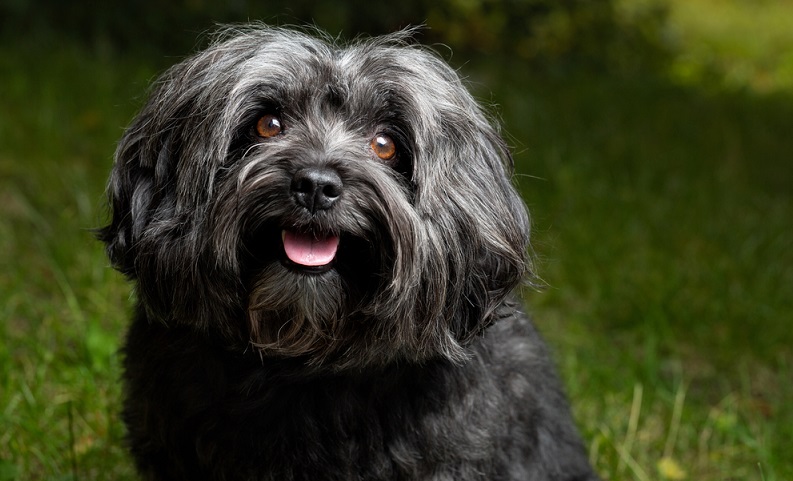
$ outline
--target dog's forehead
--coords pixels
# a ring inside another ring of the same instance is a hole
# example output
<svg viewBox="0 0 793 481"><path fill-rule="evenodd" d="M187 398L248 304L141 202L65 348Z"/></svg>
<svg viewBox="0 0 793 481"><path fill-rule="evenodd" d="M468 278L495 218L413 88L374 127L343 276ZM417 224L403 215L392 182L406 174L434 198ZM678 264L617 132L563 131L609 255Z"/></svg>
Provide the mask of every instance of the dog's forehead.
<svg viewBox="0 0 793 481"><path fill-rule="evenodd" d="M263 42L255 48L255 54L240 61L236 66L239 71L239 86L269 93L277 97L277 102L289 102L304 106L313 102L320 102L335 106L355 107L359 103L363 108L371 108L372 104L395 98L421 100L417 97L429 95L433 90L437 95L444 84L449 84L451 69L428 53L418 49L372 42L346 46L335 46L318 39L300 38L292 41Z"/></svg>

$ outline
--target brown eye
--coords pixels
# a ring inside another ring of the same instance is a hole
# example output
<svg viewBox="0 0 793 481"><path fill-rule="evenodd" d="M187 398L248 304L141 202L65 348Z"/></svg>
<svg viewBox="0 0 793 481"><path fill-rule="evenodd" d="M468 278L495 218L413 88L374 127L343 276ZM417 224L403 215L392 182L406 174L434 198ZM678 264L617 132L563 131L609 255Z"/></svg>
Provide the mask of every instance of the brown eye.
<svg viewBox="0 0 793 481"><path fill-rule="evenodd" d="M381 133L376 135L370 142L371 147L376 156L382 160L386 160L387 161L393 159L396 154L396 144L390 136Z"/></svg>
<svg viewBox="0 0 793 481"><path fill-rule="evenodd" d="M256 131L259 136L263 138L270 138L280 134L283 130L281 119L275 115L271 114L266 114L259 119L256 126Z"/></svg>

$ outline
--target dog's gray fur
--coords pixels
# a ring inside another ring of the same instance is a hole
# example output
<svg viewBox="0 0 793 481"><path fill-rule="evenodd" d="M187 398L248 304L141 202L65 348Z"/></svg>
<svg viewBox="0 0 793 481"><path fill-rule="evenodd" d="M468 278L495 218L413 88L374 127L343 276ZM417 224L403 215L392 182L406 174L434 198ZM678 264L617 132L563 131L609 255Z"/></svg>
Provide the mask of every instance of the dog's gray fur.
<svg viewBox="0 0 793 481"><path fill-rule="evenodd" d="M544 346L528 320L509 299L512 289L532 275L527 253L529 226L526 210L510 181L512 159L499 133L451 68L430 51L409 43L409 32L342 45L325 36L257 25L227 30L206 50L173 67L159 80L149 100L120 141L109 187L112 220L101 232L113 264L136 284L139 307L126 344L126 419L135 460L146 479L370 480L595 480ZM284 228L341 238L333 269L306 273L283 264L279 233ZM338 173L344 192L330 209L312 212L293 201L289 184L298 169L320 166ZM396 161L386 164L372 155L368 142L378 132L388 132L399 146ZM284 120L284 134L264 140L251 134L257 118L274 111Z"/></svg>

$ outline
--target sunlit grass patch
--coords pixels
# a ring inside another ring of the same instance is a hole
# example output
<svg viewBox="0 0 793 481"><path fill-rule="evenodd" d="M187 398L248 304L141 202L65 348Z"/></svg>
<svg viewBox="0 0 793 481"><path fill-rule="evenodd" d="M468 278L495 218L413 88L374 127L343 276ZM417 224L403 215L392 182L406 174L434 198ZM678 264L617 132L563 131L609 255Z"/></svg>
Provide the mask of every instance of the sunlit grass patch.
<svg viewBox="0 0 793 481"><path fill-rule="evenodd" d="M672 40L678 43L682 54L674 61L673 73L676 77L688 82L698 82L704 80L717 80L732 88L748 88L764 92L793 88L793 2L786 0L668 0Z"/></svg>

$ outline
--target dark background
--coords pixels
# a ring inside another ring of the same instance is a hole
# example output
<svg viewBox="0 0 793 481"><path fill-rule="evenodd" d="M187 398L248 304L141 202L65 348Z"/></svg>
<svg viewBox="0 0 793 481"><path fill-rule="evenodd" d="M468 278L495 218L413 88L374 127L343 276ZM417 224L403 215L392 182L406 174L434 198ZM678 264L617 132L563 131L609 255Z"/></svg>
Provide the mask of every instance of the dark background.
<svg viewBox="0 0 793 481"><path fill-rule="evenodd" d="M386 33L411 25L428 25L418 39L424 43L444 42L462 55L495 55L546 67L549 63L570 62L601 68L617 67L639 69L663 60L667 49L661 37L665 8L659 4L649 4L633 19L619 19L611 0L513 0L509 1L463 0L410 0L395 2L355 0L344 2L320 2L305 0L244 1L214 2L201 0L105 2L80 2L7 0L1 10L3 33L7 41L18 41L44 33L56 38L75 40L93 50L124 55L180 56L204 45L207 39L201 36L218 24L235 23L257 20L280 25L316 25L329 32L349 38L362 34L375 35Z"/></svg>

